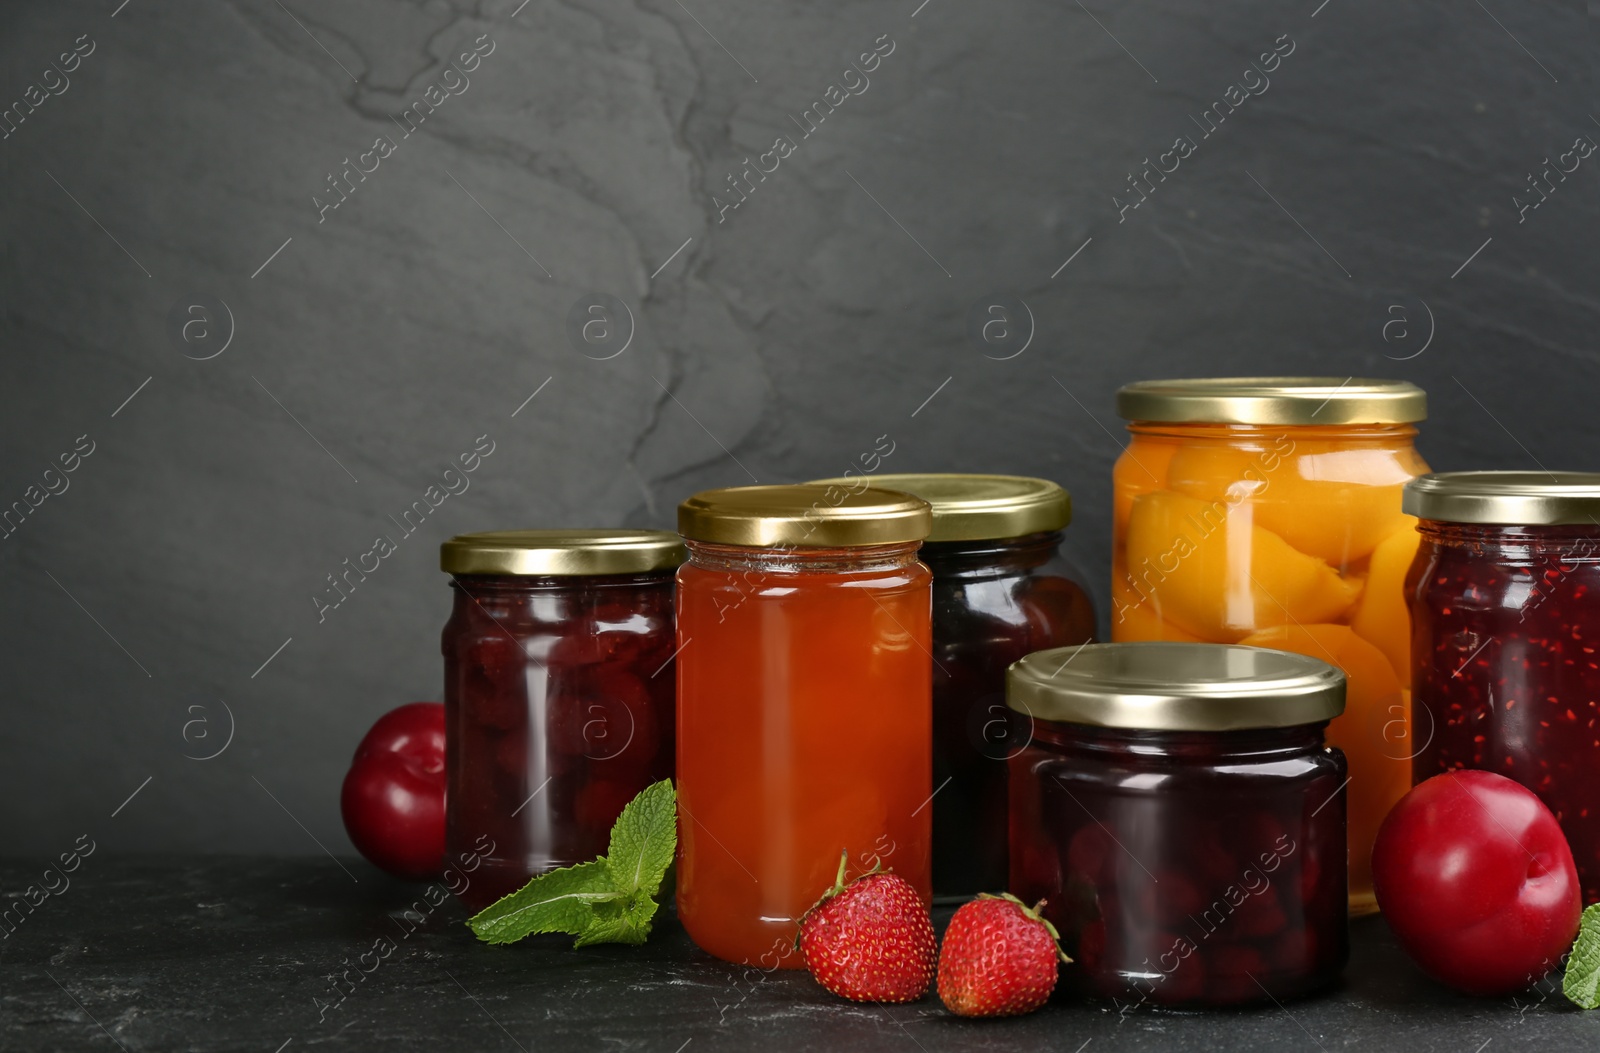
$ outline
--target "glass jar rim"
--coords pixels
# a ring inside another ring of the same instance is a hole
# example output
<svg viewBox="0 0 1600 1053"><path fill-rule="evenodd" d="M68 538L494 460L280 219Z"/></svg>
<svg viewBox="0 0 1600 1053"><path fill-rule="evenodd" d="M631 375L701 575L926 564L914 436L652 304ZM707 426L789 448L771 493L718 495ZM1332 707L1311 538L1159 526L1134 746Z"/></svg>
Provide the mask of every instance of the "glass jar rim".
<svg viewBox="0 0 1600 1053"><path fill-rule="evenodd" d="M1405 485L1402 496L1402 511L1426 520L1462 524L1526 526L1600 526L1600 473L1530 471L1480 471L1433 473L1421 476Z"/></svg>
<svg viewBox="0 0 1600 1053"><path fill-rule="evenodd" d="M495 531L458 535L440 545L440 570L453 575L562 576L582 576L636 573L675 569L688 557L680 537L668 531L593 528Z"/></svg>
<svg viewBox="0 0 1600 1053"><path fill-rule="evenodd" d="M1344 712L1347 680L1342 670L1318 659L1296 653L1238 645L1147 641L1089 644L1033 652L1012 665L1007 672L1007 705L1013 710L1041 720L1091 726L1170 731L1224 731L1297 726L1327 721Z"/></svg>
<svg viewBox="0 0 1600 1053"><path fill-rule="evenodd" d="M1282 425L1406 424L1426 419L1426 393L1419 387L1407 381L1354 377L1275 377L1188 378L1140 381L1123 386L1117 393L1117 411L1124 420L1134 421Z"/></svg>
<svg viewBox="0 0 1600 1053"><path fill-rule="evenodd" d="M870 476L812 479L811 485L885 488L912 494L928 502L932 510L932 527L925 541L933 542L1001 539L1062 530L1072 519L1071 495L1056 482L1034 477L993 474L946 473L883 473Z"/></svg>

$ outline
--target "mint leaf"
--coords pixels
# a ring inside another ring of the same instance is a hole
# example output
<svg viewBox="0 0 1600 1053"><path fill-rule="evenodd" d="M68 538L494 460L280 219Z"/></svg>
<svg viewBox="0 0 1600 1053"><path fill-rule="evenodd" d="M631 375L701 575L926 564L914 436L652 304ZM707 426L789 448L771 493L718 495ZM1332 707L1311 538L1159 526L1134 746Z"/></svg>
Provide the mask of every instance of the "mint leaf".
<svg viewBox="0 0 1600 1053"><path fill-rule="evenodd" d="M619 888L631 893L643 892L646 898L654 897L674 856L677 842L676 827L675 794L670 780L664 780L648 787L627 804L612 828L606 859Z"/></svg>
<svg viewBox="0 0 1600 1053"><path fill-rule="evenodd" d="M578 937L573 946L581 947L596 943L612 942L635 945L644 944L651 930L652 920L658 908L654 900L646 895L640 897L640 901L624 905L604 904L596 908L594 920Z"/></svg>
<svg viewBox="0 0 1600 1053"><path fill-rule="evenodd" d="M642 944L647 940L658 905L654 900L677 848L675 793L670 779L648 786L627 805L611 829L608 856L536 876L522 888L489 906L466 922L480 939L490 943L508 943L536 933L561 932L576 935L575 947L604 942Z"/></svg>
<svg viewBox="0 0 1600 1053"><path fill-rule="evenodd" d="M582 933L595 919L595 903L621 903L627 895L616 889L603 858L534 876L522 889L501 898L466 922L479 938L490 943L510 943L532 934L555 932Z"/></svg>
<svg viewBox="0 0 1600 1053"><path fill-rule="evenodd" d="M1600 1008L1600 904L1594 904L1584 909L1578 935L1569 957L1563 982L1563 991L1567 998L1585 1010Z"/></svg>

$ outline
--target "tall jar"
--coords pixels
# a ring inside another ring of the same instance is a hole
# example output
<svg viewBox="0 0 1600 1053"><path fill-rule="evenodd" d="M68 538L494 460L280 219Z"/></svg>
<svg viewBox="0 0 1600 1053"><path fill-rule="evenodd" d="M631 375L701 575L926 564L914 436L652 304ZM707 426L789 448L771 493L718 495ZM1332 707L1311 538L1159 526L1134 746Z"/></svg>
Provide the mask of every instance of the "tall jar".
<svg viewBox="0 0 1600 1053"><path fill-rule="evenodd" d="M755 486L702 492L679 506L679 526L690 555L678 574L678 823L677 901L680 920L696 944L718 958L771 968L803 965L794 948L799 917L832 885L844 852L853 872L881 864L901 875L930 900L930 574L916 553L932 522L928 504L907 494L869 488L853 493L820 486Z"/></svg>
<svg viewBox="0 0 1600 1053"><path fill-rule="evenodd" d="M1414 448L1415 422L1425 418L1425 394L1411 383L1373 379L1268 377L1152 381L1130 384L1118 392L1118 411L1129 423L1130 443L1116 464L1111 634L1115 641L1160 640L1238 643L1298 652L1336 664L1349 675L1348 706L1328 730L1328 741L1345 752L1350 765L1350 910L1357 915L1377 910L1371 879L1371 849L1380 822L1410 786L1409 637L1402 583L1417 543L1414 521L1400 509L1403 484L1429 469Z"/></svg>
<svg viewBox="0 0 1600 1053"><path fill-rule="evenodd" d="M1059 553L1064 529L1071 521L1071 496L1056 483L1042 479L1004 475L899 473L872 475L870 484L915 494L931 504L934 524L919 556L933 573L932 669L933 739L933 888L936 899L966 899L977 893L1003 891L1007 880L1007 799L1006 760L1026 735L1005 704L1005 669L1032 651L1091 642L1095 633L1095 611L1080 575ZM816 480L818 484L859 489L868 485L866 478Z"/></svg>
<svg viewBox="0 0 1600 1053"><path fill-rule="evenodd" d="M447 771L446 823L449 858L476 851L485 863L457 893L469 910L481 909L545 871L593 859L606 852L611 826L626 803L649 784L672 776L674 760L673 573L686 554L678 536L667 532L619 530L538 530L461 535L441 545L441 569L452 576L454 607L441 639L445 668Z"/></svg>
<svg viewBox="0 0 1600 1053"><path fill-rule="evenodd" d="M1429 474L1406 487L1405 510L1420 517L1421 544L1409 579L1416 729L1420 743L1413 774L1418 782L1440 772L1465 768L1488 770L1509 777L1533 791L1554 813L1571 846L1586 904L1600 900L1600 566L1600 473L1494 471Z"/></svg>
<svg viewBox="0 0 1600 1053"><path fill-rule="evenodd" d="M1034 653L1011 668L1009 702L1033 727L1029 745L1011 760L1011 892L1028 903L1044 900L1044 915L1056 925L1072 963L1063 971L1062 986L1074 993L1116 1000L1124 1013L1143 1004L1209 1006L1288 999L1325 987L1336 979L1347 959L1344 757L1324 744L1324 727L1344 706L1345 676L1326 662L1286 652L1234 646L1150 642L1101 644Z"/></svg>

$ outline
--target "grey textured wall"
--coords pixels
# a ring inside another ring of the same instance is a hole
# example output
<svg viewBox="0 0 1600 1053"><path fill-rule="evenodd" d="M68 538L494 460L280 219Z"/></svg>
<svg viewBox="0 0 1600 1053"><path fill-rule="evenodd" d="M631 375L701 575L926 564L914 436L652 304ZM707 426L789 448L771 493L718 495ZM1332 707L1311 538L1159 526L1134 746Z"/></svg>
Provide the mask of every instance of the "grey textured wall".
<svg viewBox="0 0 1600 1053"><path fill-rule="evenodd" d="M439 693L438 633L449 605L436 545L455 532L521 526L671 524L675 502L697 488L840 473L886 434L896 446L885 468L1020 472L1059 479L1078 501L1069 548L1104 600L1117 385L1139 377L1269 372L1405 376L1433 395L1422 448L1436 467L1594 466L1599 165L1574 140L1597 141L1592 20L1581 3L1072 1L1068 2L617 0L338 0L97 0L0 8L0 132L0 349L0 507L61 487L0 541L0 650L4 663L0 822L9 852L57 853L84 831L112 849L307 852L347 852L336 792L354 742L381 711ZM313 596L485 434L494 451L355 593L320 618ZM1032 341L969 338L970 308L1005 299ZM590 292L623 303L610 341L568 335ZM93 445L70 474L44 473L62 455ZM209 304L213 321L183 329L190 304ZM1528 188L1547 160L1576 170Z"/></svg>

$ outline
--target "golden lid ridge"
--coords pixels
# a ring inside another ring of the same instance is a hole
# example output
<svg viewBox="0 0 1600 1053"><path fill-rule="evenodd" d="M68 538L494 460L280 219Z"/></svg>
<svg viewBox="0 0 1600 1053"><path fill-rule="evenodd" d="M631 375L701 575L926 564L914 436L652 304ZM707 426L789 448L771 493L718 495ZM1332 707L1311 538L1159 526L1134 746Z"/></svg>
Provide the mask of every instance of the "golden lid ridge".
<svg viewBox="0 0 1600 1053"><path fill-rule="evenodd" d="M866 487L850 492L838 487L799 484L736 487L699 492L679 505L678 532L687 540L755 547L853 547L914 542L925 539L933 523L930 505L920 498L894 490Z"/></svg>
<svg viewBox="0 0 1600 1053"><path fill-rule="evenodd" d="M1296 426L1410 423L1426 419L1426 393L1408 381L1353 377L1236 377L1176 379L1141 381L1123 386L1117 393L1117 411L1124 420L1175 423L1207 423Z"/></svg>
<svg viewBox="0 0 1600 1053"><path fill-rule="evenodd" d="M440 545L440 570L455 575L574 576L641 573L674 569L688 557L680 537L667 531L594 528L588 529L515 530L475 533L456 536Z"/></svg>
<svg viewBox="0 0 1600 1053"><path fill-rule="evenodd" d="M1402 511L1425 519L1450 523L1496 525L1578 525L1600 527L1600 473L1579 472L1509 471L1475 471L1426 474L1405 485L1402 498Z"/></svg>
<svg viewBox="0 0 1600 1053"><path fill-rule="evenodd" d="M887 473L856 477L842 477L813 480L812 485L857 488L867 485L901 491L926 500L932 507L932 528L925 541L934 542L999 539L1060 530L1071 522L1072 507L1069 492L1054 482L1039 478L1006 475L946 473Z"/></svg>
<svg viewBox="0 0 1600 1053"><path fill-rule="evenodd" d="M1126 642L1078 645L1035 652L1012 664L1007 673L1007 700L1009 708L1042 720L1104 727L1172 731L1224 731L1297 726L1330 720L1344 711L1347 679L1341 670L1318 659L1289 652L1236 645L1169 642Z"/></svg>

